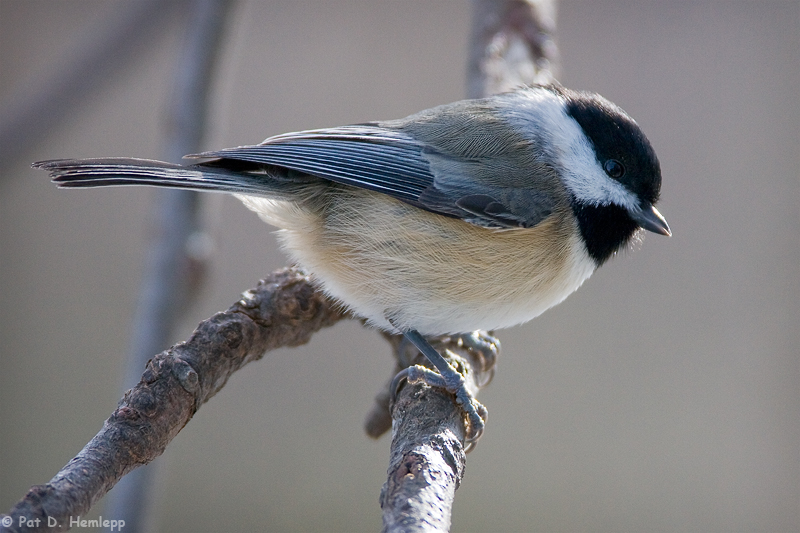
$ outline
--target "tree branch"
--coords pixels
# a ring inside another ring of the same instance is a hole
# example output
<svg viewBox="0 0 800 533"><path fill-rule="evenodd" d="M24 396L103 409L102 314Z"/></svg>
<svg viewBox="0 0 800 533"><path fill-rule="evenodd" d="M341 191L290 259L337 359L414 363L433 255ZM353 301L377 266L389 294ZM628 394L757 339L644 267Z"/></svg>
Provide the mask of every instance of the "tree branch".
<svg viewBox="0 0 800 533"><path fill-rule="evenodd" d="M391 417L393 432L388 479L381 493L384 532L430 531L449 531L452 502L466 467L466 456L463 449L464 433L463 414L451 396L440 390L430 389L422 385L405 386L399 395ZM524 84L553 82L557 51L551 36L554 30L555 0L473 0L473 21L467 84L469 97L481 97L508 90ZM475 395L483 380L491 377L500 344L487 338L482 350L467 350L457 337L440 339L438 349L459 350L459 366ZM388 403L388 390L377 397L377 403L366 423L368 434L373 435L387 428L390 417L383 415L381 406ZM407 358L401 342L394 345L400 362Z"/></svg>
<svg viewBox="0 0 800 533"><path fill-rule="evenodd" d="M393 432L388 479L382 488L380 500L383 511L383 532L435 531L449 531L452 501L465 471L466 452L464 448L465 428L464 413L455 403L452 395L441 389L432 388L423 384L406 385L398 394L393 411ZM474 395L491 381L500 347L497 340L481 331L475 334L431 339L432 345L441 353L464 375L469 390ZM394 348L400 367L420 364L431 367L426 358L401 337L387 335Z"/></svg>
<svg viewBox="0 0 800 533"><path fill-rule="evenodd" d="M266 352L279 347L300 345L309 341L313 333L346 317L338 306L314 288L307 276L297 269L284 269L263 280L226 311L203 321L185 343L178 344L151 359L138 385L126 393L115 412L108 418L99 433L48 484L35 486L10 510L11 527L0 526L2 532L63 531L70 527L70 518L83 515L128 472L157 458L199 408L222 388L233 373L248 363L262 358ZM39 522L21 522L20 517Z"/></svg>
<svg viewBox="0 0 800 533"><path fill-rule="evenodd" d="M507 91L521 85L552 83L556 78L558 66L558 51L554 41L556 0L473 0L473 14L468 65L467 93L469 98L478 98Z"/></svg>

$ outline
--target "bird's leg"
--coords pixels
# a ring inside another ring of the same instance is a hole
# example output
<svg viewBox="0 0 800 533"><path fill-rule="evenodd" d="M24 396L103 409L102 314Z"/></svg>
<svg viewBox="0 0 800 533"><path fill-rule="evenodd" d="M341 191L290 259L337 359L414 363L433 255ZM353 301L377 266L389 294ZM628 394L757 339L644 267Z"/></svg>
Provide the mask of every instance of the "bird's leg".
<svg viewBox="0 0 800 533"><path fill-rule="evenodd" d="M467 389L464 377L416 330L408 330L403 333L405 338L413 344L436 368L439 374L419 365L410 366L399 373L392 382L391 391L393 404L397 392L404 381L411 383L418 383L422 382L433 387L442 388L455 395L456 402L467 416L468 424L465 441L468 450L472 448L483 433L485 419L488 413L486 409Z"/></svg>

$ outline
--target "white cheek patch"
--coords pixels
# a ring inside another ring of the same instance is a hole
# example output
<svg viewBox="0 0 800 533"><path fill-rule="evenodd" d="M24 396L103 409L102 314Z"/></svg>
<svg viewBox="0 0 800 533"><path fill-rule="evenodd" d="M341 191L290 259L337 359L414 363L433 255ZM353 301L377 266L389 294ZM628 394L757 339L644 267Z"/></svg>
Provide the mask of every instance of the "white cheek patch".
<svg viewBox="0 0 800 533"><path fill-rule="evenodd" d="M590 142L577 123L572 118L564 115L574 129L573 137L562 151L561 163L566 170L564 177L565 184L577 199L592 205L604 205L615 204L630 210L635 210L639 209L635 195L618 182L607 175L597 160L594 150Z"/></svg>
<svg viewBox="0 0 800 533"><path fill-rule="evenodd" d="M566 113L564 103L560 97L545 89L522 91L508 94L501 109L506 115L511 125L518 128L532 140L535 145L547 150L549 157L557 161L563 172L562 177L564 184L576 198L584 203L592 205L608 205L612 203L633 211L639 208L635 195L618 182L607 175L598 161L591 142L576 121ZM546 136L540 132L549 132Z"/></svg>

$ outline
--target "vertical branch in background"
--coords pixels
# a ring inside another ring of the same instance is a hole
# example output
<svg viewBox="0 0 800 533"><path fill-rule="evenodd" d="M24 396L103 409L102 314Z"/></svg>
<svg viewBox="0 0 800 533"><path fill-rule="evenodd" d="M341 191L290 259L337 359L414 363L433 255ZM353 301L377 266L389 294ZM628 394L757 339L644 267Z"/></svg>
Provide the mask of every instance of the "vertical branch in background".
<svg viewBox="0 0 800 533"><path fill-rule="evenodd" d="M392 441L388 478L380 494L384 532L449 531L453 499L465 471L466 458L461 442L464 436L463 415L450 396L440 390L406 385L398 395L392 415ZM553 37L555 26L555 0L473 0L473 19L470 43L467 83L468 96L475 98L509 90L524 84L554 82L557 52ZM478 351L466 349L454 338L444 338L440 346L459 353L468 383L480 389L481 375L488 369L481 357L471 358ZM387 425L373 411L367 423L368 432L374 436ZM398 360L406 360L403 343L395 339L395 350L399 355ZM486 351L485 355L490 355L495 346Z"/></svg>
<svg viewBox="0 0 800 533"><path fill-rule="evenodd" d="M172 331L199 288L205 274L208 245L199 223L199 194L193 191L159 190L153 216L153 232L134 321L123 387L127 389L138 382L149 359L170 345ZM179 164L184 155L199 151L206 120L208 95L226 17L232 4L231 0L194 0L189 6L186 34L166 114L165 159ZM154 464L136 470L121 480L109 495L107 514L117 520L124 520L128 532L143 531L153 493Z"/></svg>
<svg viewBox="0 0 800 533"><path fill-rule="evenodd" d="M469 50L469 57L467 77L467 97L478 98L510 90L518 86L535 83L540 84L552 83L557 78L558 60L558 51L554 41L556 0L473 0L473 16Z"/></svg>

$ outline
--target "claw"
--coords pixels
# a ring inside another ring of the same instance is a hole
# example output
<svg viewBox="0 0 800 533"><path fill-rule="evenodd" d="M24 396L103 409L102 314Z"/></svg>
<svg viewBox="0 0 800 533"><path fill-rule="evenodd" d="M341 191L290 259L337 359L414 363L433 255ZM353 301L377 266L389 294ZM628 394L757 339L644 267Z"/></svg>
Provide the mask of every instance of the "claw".
<svg viewBox="0 0 800 533"><path fill-rule="evenodd" d="M446 383L443 377L427 368L420 365L413 365L402 370L394 377L390 386L390 407L393 407L399 392L402 387L404 381L412 384L419 383L424 383L432 387L443 388L449 391Z"/></svg>
<svg viewBox="0 0 800 533"><path fill-rule="evenodd" d="M457 345L466 349L475 356L475 359L480 363L481 367L479 374L484 377L477 384L478 388L483 388L489 385L494 377L497 359L500 349L500 344L499 340L488 332L482 331L476 331L471 333L459 335L456 338Z"/></svg>
<svg viewBox="0 0 800 533"><path fill-rule="evenodd" d="M390 388L390 404L389 402L390 411L393 410L394 406L396 402L397 396L404 381L407 381L409 372L409 368L405 368L397 374L396 374L391 383Z"/></svg>

